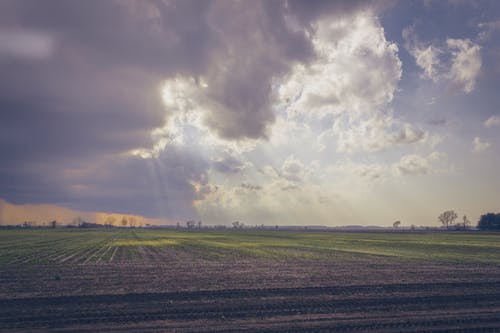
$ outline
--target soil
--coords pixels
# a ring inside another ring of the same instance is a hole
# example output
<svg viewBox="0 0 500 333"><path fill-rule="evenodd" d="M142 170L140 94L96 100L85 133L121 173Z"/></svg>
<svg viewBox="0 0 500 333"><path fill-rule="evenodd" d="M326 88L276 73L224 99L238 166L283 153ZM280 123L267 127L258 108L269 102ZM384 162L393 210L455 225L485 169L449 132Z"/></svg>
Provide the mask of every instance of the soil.
<svg viewBox="0 0 500 333"><path fill-rule="evenodd" d="M141 257L147 260L83 262L79 264L63 262L58 264L36 265L11 264L0 267L0 332L353 332L472 332L500 332L500 268L493 265L459 264L402 260L388 257L340 255L330 260L239 258L223 259L203 258L185 253L154 252Z"/></svg>

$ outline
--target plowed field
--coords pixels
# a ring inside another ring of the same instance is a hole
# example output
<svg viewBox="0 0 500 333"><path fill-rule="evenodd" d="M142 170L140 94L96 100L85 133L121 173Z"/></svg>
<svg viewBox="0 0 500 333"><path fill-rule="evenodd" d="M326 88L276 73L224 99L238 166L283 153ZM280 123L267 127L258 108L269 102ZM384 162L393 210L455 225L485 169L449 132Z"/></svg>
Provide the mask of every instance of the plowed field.
<svg viewBox="0 0 500 333"><path fill-rule="evenodd" d="M0 331L5 332L475 332L500 332L500 235L477 233L351 233L329 232L248 231L192 231L124 229L116 230L0 230Z"/></svg>

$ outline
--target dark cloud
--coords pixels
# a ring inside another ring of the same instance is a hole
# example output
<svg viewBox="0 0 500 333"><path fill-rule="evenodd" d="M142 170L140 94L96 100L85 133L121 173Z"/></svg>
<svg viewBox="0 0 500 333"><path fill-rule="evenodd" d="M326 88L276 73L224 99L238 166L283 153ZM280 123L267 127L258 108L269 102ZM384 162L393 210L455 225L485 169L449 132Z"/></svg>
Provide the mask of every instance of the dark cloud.
<svg viewBox="0 0 500 333"><path fill-rule="evenodd" d="M157 157L145 159L133 156L121 156L107 157L95 162L89 167L83 165L72 168L61 168L56 164L49 169L25 170L4 172L0 172L0 197L7 198L10 202L18 204L27 202L34 203L54 203L77 209L83 210L139 214L149 217L183 218L196 216L193 206L193 201L202 199L210 191L207 174L209 164L200 156L179 147L169 146Z"/></svg>
<svg viewBox="0 0 500 333"><path fill-rule="evenodd" d="M312 28L311 24L313 23L319 18L323 16L339 16L346 15L362 8L371 5L367 0L353 0L349 1L339 0L328 1L320 0L310 0L306 1L302 0L288 0L287 3L290 10L298 20L302 24L310 28Z"/></svg>
<svg viewBox="0 0 500 333"><path fill-rule="evenodd" d="M267 137L269 125L274 121L274 115L271 109L272 99L273 80L286 74L294 62L307 62L313 55L313 49L303 30L294 29L285 17L292 14L286 10L285 2L268 1L266 2L217 2L210 12L209 19L214 30L219 32L217 36L220 45L214 53L214 61L211 68L206 74L208 86L204 94L210 111L206 117L206 121L220 136L231 139Z"/></svg>
<svg viewBox="0 0 500 333"><path fill-rule="evenodd" d="M178 76L204 78L209 86L203 96L207 112L204 120L219 136L235 140L266 137L269 126L275 119L271 107L273 99L273 81L286 74L294 63L308 61L315 55L304 29L323 10L350 10L358 5L279 1L245 2L180 1L24 0L5 0L0 2L0 137L0 197L15 203L60 203L79 209L118 211L155 216L176 216L192 214L192 201L211 190L207 187L205 172L209 165L190 152L169 147L156 159L141 159L124 155L127 151L152 147L151 131L163 126L169 115L161 101L160 86L164 80ZM235 172L243 166L229 160L215 162L214 167L221 172ZM144 176L155 170L157 178Z"/></svg>
<svg viewBox="0 0 500 333"><path fill-rule="evenodd" d="M432 118L427 120L426 123L433 126L442 127L448 124L448 122L446 118Z"/></svg>

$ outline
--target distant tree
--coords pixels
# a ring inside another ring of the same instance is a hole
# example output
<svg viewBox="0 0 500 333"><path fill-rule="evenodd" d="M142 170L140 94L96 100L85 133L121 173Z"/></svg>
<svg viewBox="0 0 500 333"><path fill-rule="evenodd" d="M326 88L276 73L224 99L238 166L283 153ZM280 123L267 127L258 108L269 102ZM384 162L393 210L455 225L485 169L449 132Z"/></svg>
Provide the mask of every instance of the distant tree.
<svg viewBox="0 0 500 333"><path fill-rule="evenodd" d="M191 220L190 220L186 222L186 225L188 229L193 229L195 226L195 221Z"/></svg>
<svg viewBox="0 0 500 333"><path fill-rule="evenodd" d="M54 220L50 222L49 221L49 226L52 228L56 228L57 222L58 221Z"/></svg>
<svg viewBox="0 0 500 333"><path fill-rule="evenodd" d="M73 217L72 224L73 225L77 227L80 226L83 221L83 219L79 216L74 218Z"/></svg>
<svg viewBox="0 0 500 333"><path fill-rule="evenodd" d="M123 216L121 220L121 224L123 227L127 226L128 222L127 218L124 216Z"/></svg>
<svg viewBox="0 0 500 333"><path fill-rule="evenodd" d="M116 220L116 218L110 215L110 216L107 217L105 221L105 224L110 226L115 224Z"/></svg>
<svg viewBox="0 0 500 333"><path fill-rule="evenodd" d="M478 228L481 230L500 230L500 213L488 213L481 216L479 221L478 224Z"/></svg>
<svg viewBox="0 0 500 333"><path fill-rule="evenodd" d="M438 216L438 220L448 229L450 225L452 225L454 221L454 220L458 218L458 216L455 211L451 210L444 212Z"/></svg>
<svg viewBox="0 0 500 333"><path fill-rule="evenodd" d="M130 218L129 216L129 224L131 227L135 227L137 226L137 222L135 217L131 216Z"/></svg>
<svg viewBox="0 0 500 333"><path fill-rule="evenodd" d="M395 221L393 224L393 228L397 229L398 228L400 227L401 223L400 221Z"/></svg>
<svg viewBox="0 0 500 333"><path fill-rule="evenodd" d="M234 221L232 224L233 228L237 229L240 228L240 222L238 221Z"/></svg>
<svg viewBox="0 0 500 333"><path fill-rule="evenodd" d="M201 229L202 227L202 221L198 221L198 229Z"/></svg>
<svg viewBox="0 0 500 333"><path fill-rule="evenodd" d="M466 230L471 223L468 219L466 215L464 215L462 219L463 223L463 229Z"/></svg>

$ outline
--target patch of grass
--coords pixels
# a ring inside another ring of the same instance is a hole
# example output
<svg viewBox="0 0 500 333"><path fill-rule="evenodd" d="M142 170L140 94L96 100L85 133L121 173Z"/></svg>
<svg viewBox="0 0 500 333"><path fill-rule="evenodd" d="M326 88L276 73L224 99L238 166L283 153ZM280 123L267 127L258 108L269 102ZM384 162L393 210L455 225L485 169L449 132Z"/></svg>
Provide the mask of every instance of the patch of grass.
<svg viewBox="0 0 500 333"><path fill-rule="evenodd" d="M342 260L342 254L361 256L373 255L415 260L466 263L500 264L500 234L476 232L423 232L419 233L399 232L309 232L287 231L239 230L208 230L196 231L153 229L114 229L110 230L44 229L29 229L25 230L3 230L0 234L0 264L58 263L61 259L74 253L85 256L95 253L94 261L109 247L113 248L104 255L106 259L110 257L116 246L124 251L116 251L117 255L122 254L124 260L140 260L144 249L154 250L171 249L207 259L254 257L273 259L297 258L327 260ZM101 247L101 252L94 252Z"/></svg>
<svg viewBox="0 0 500 333"><path fill-rule="evenodd" d="M110 245L115 246L149 246L154 247L170 245L174 245L178 244L178 241L171 239L159 239L155 240L125 240L115 241Z"/></svg>

